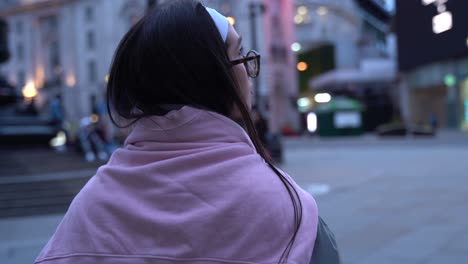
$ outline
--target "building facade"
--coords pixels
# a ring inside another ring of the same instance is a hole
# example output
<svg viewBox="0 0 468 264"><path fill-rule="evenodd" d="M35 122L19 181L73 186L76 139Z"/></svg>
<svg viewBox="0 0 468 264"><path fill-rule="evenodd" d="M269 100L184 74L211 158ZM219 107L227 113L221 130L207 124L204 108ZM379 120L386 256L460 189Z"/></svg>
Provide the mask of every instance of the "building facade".
<svg viewBox="0 0 468 264"><path fill-rule="evenodd" d="M0 15L6 19L10 29L8 39L11 57L8 63L2 65L2 70L10 82L20 90L26 87L37 90L38 94L36 100L39 108L46 105L48 99L57 94L61 94L67 119L73 122L92 113L92 102L104 96L106 78L115 49L120 40L125 33L144 13L146 6L146 1L142 0L12 0L2 2L0 9Z"/></svg>
<svg viewBox="0 0 468 264"><path fill-rule="evenodd" d="M92 97L101 97L104 91L106 77L116 46L123 35L143 14L149 1L144 0L11 0L2 2L0 8L0 16L5 17L10 27L9 44L12 55L11 60L1 68L8 80L20 89L33 86L38 90L37 100L39 105L53 94L60 93L64 101L68 119L73 121L90 114L92 106ZM298 118L294 103L297 97L297 80L294 68L296 61L294 54L289 48L294 40L293 8L295 3L291 0L204 0L203 4L216 8L222 13L235 19L235 28L243 35L245 50L256 49L262 54L262 71L259 79L254 81L258 92L258 106L268 118L270 128L275 134L284 126L298 127ZM158 0L161 3L168 0Z"/></svg>
<svg viewBox="0 0 468 264"><path fill-rule="evenodd" d="M404 116L407 123L424 125L435 123L440 127L446 127L460 129L468 131L468 34L466 10L468 10L468 2L455 0L435 1L428 0L422 1L412 1L396 0L396 30L398 42L398 66L401 76L401 98Z"/></svg>
<svg viewBox="0 0 468 264"><path fill-rule="evenodd" d="M296 61L295 54L289 49L295 38L293 18L294 14L294 0L205 0L204 3L208 6L215 8L225 15L233 18L234 26L242 36L245 50L256 49L261 55L261 73L258 79L253 81L258 93L258 106L261 111L268 119L270 131L276 135L285 127L290 127L297 129L299 125L299 117L295 105L298 95L297 74L295 68Z"/></svg>
<svg viewBox="0 0 468 264"><path fill-rule="evenodd" d="M295 49L299 54L303 54L321 49L326 53L329 46L331 50L329 58L324 58L330 66L323 66L323 70L312 75L317 75L328 70L335 68L339 69L357 67L359 63L359 54L357 44L360 37L360 29L361 23L356 4L351 0L296 0L294 21L296 25L296 40L299 45ZM316 67L320 65L311 65Z"/></svg>
<svg viewBox="0 0 468 264"><path fill-rule="evenodd" d="M305 113L312 111L314 106L323 102L314 99L317 93L330 93L329 99L335 96L344 96L351 97L360 101L367 106L363 116L363 122L366 130L371 131L381 124L390 121L393 117L393 110L390 102L392 97L397 98L397 95L390 95L396 86L396 70L394 45L388 45L393 41L388 36L390 29L391 14L387 11L384 1L364 0L337 1L333 0L297 0L295 17L297 41L296 49L299 62L298 66L300 86L302 97L298 107Z"/></svg>

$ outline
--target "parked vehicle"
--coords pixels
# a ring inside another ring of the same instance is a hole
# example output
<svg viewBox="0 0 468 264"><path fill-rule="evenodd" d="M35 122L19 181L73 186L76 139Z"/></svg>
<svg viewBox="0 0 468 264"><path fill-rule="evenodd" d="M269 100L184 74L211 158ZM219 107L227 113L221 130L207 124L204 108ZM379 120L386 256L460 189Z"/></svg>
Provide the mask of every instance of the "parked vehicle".
<svg viewBox="0 0 468 264"><path fill-rule="evenodd" d="M378 136L383 136L381 137L390 136L405 136L409 135L418 136L435 136L436 130L434 126L426 125L406 125L400 122L395 122L393 123L387 124L379 126L376 131Z"/></svg>

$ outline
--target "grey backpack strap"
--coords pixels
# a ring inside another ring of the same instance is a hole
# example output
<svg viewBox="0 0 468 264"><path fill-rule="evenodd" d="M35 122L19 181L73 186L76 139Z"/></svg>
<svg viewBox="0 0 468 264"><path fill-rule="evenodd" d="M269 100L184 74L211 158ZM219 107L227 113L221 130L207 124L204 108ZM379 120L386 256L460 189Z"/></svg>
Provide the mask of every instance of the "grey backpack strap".
<svg viewBox="0 0 468 264"><path fill-rule="evenodd" d="M314 245L313 254L311 259L310 264L340 264L341 262L334 234L332 232L327 225L319 215L318 219L317 236Z"/></svg>

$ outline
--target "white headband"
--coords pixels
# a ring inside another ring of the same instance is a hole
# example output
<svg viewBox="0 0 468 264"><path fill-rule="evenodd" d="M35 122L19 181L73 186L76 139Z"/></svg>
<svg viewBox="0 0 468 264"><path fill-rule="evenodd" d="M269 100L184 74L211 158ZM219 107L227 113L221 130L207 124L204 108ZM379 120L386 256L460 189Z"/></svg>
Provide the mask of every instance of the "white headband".
<svg viewBox="0 0 468 264"><path fill-rule="evenodd" d="M224 42L226 42L227 37L228 33L229 23L228 19L217 11L211 8L206 7L206 9L214 21L219 31Z"/></svg>

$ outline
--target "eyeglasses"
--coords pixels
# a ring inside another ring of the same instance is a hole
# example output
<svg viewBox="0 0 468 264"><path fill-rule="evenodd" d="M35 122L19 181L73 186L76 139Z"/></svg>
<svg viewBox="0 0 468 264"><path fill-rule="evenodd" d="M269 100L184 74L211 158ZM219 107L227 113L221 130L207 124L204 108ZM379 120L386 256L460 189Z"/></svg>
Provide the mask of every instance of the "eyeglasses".
<svg viewBox="0 0 468 264"><path fill-rule="evenodd" d="M231 61L231 66L237 65L243 63L247 71L247 73L250 78L254 78L258 77L260 70L260 59L261 57L259 53L253 50L251 50L242 58Z"/></svg>

